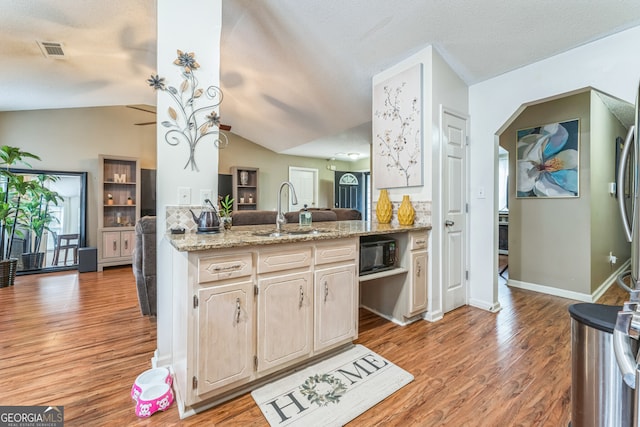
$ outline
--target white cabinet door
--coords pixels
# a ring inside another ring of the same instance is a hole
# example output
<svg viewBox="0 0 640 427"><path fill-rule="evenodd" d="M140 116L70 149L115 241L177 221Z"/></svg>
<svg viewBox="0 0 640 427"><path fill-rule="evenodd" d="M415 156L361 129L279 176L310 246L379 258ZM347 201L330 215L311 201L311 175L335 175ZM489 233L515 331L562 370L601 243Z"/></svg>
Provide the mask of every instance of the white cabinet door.
<svg viewBox="0 0 640 427"><path fill-rule="evenodd" d="M312 275L310 271L299 272L269 277L262 277L258 279L258 301L257 338L258 372L263 372L288 362L310 354L313 334L312 322L313 298L311 293L312 285Z"/></svg>
<svg viewBox="0 0 640 427"><path fill-rule="evenodd" d="M197 366L195 386L198 394L203 394L229 384L249 379L253 373L253 357L254 353L253 338L253 285L251 280L239 283L205 288L198 290L198 299L197 320L198 328L196 344L196 352Z"/></svg>
<svg viewBox="0 0 640 427"><path fill-rule="evenodd" d="M332 346L348 342L357 337L357 281L355 264L351 264L322 269L315 272L315 316L314 351L316 352Z"/></svg>
<svg viewBox="0 0 640 427"><path fill-rule="evenodd" d="M419 251L411 251L411 283L409 289L409 317L418 314L427 310L428 294L427 278L428 276L428 254L426 250Z"/></svg>
<svg viewBox="0 0 640 427"><path fill-rule="evenodd" d="M105 258L131 257L132 255L135 243L135 231L131 230L132 231L111 231L102 233L102 257Z"/></svg>
<svg viewBox="0 0 640 427"><path fill-rule="evenodd" d="M112 232L102 232L102 257L106 259L107 258L116 258L120 257L120 231L116 231Z"/></svg>
<svg viewBox="0 0 640 427"><path fill-rule="evenodd" d="M121 231L120 234L120 256L125 257L132 257L133 251L135 244L135 231Z"/></svg>

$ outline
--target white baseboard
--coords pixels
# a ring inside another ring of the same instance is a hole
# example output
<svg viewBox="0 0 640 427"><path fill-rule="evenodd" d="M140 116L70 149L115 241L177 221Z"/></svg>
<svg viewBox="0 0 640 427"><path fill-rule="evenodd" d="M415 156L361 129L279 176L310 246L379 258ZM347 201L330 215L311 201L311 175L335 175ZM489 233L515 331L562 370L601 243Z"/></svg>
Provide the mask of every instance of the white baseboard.
<svg viewBox="0 0 640 427"><path fill-rule="evenodd" d="M507 284L508 286L520 289L528 290L564 298L585 302L592 302L592 298L590 294L586 294L538 284L510 279L508 279Z"/></svg>
<svg viewBox="0 0 640 427"><path fill-rule="evenodd" d="M151 365L154 369L158 367L158 350L156 349L153 354L152 358L151 359Z"/></svg>
<svg viewBox="0 0 640 427"><path fill-rule="evenodd" d="M605 280L592 295L592 301L596 301L608 290L611 285L616 284L617 278L619 275L630 268L631 260L629 259L624 263Z"/></svg>
<svg viewBox="0 0 640 427"><path fill-rule="evenodd" d="M158 355L158 350L156 349L153 356L151 360L153 368L154 367L167 367L171 366L171 358L168 356L161 358Z"/></svg>
<svg viewBox="0 0 640 427"><path fill-rule="evenodd" d="M630 261L624 263L603 282L593 294L582 293L533 283L518 281L519 280L508 279L507 285L516 288L528 290L580 301L592 303L601 297L611 285L615 283L617 276L628 268Z"/></svg>
<svg viewBox="0 0 640 427"><path fill-rule="evenodd" d="M440 320L443 319L443 314L441 311L433 312L428 311L424 314L423 319L430 322L435 322Z"/></svg>
<svg viewBox="0 0 640 427"><path fill-rule="evenodd" d="M470 299L468 303L471 306L478 308L495 313L496 312L500 311L502 308L498 300L494 303L490 303L486 301L474 299Z"/></svg>
<svg viewBox="0 0 640 427"><path fill-rule="evenodd" d="M391 316L384 314L365 305L360 304L360 307L365 309L379 316L396 324L400 326L405 326L409 324L411 322L407 323L408 322L402 322L395 318Z"/></svg>

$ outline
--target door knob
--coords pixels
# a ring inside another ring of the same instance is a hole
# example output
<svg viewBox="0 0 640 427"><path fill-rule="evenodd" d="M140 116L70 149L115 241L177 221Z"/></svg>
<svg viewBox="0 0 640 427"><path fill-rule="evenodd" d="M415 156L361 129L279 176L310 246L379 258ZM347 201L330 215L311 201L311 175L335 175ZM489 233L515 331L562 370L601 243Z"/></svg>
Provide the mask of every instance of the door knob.
<svg viewBox="0 0 640 427"><path fill-rule="evenodd" d="M453 226L455 224L454 221L450 220L446 220L445 222L445 226L450 227L448 226Z"/></svg>

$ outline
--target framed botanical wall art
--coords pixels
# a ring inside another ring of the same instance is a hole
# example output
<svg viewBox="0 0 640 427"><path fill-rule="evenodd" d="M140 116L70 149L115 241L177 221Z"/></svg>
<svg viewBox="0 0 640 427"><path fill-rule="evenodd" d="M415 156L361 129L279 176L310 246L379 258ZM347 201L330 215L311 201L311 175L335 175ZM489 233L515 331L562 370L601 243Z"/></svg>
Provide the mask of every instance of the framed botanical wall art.
<svg viewBox="0 0 640 427"><path fill-rule="evenodd" d="M579 119L569 120L569 121L553 123L517 131L516 197L521 198L563 198L579 196Z"/></svg>
<svg viewBox="0 0 640 427"><path fill-rule="evenodd" d="M374 86L373 95L373 177L375 187L379 189L386 188L419 186L423 185L423 138L422 123L423 119L422 102L422 64L417 64Z"/></svg>

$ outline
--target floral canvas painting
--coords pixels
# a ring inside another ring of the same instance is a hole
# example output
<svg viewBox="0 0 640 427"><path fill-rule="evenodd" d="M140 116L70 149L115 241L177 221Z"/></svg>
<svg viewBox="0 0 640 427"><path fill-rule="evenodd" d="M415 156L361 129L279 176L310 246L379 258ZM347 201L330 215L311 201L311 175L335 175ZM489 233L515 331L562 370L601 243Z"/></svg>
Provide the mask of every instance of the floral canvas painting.
<svg viewBox="0 0 640 427"><path fill-rule="evenodd" d="M373 121L373 177L376 189L386 188L421 186L423 181L422 141L423 137L422 126L422 64L418 64L376 85L373 92L373 104L374 108Z"/></svg>
<svg viewBox="0 0 640 427"><path fill-rule="evenodd" d="M579 119L569 121L549 124L517 131L517 159L516 174L517 198L546 198L579 197Z"/></svg>

